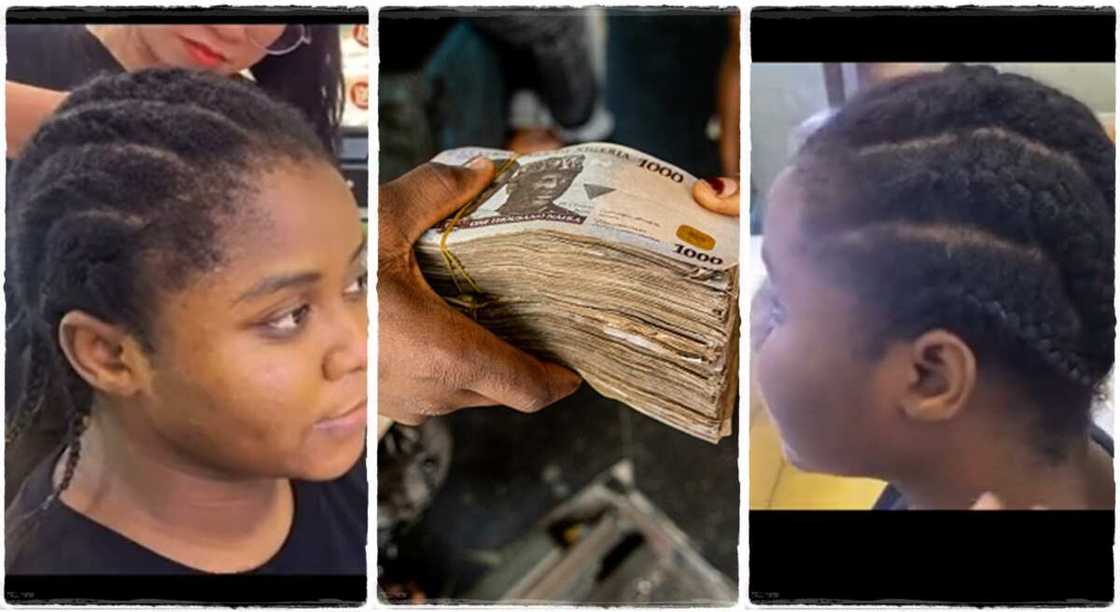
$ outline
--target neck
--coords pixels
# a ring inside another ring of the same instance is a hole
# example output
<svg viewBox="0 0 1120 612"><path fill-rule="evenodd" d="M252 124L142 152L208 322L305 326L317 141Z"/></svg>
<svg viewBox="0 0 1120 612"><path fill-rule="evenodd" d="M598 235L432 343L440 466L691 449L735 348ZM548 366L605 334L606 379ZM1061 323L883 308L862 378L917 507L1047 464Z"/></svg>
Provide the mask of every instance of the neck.
<svg viewBox="0 0 1120 612"><path fill-rule="evenodd" d="M81 439L81 455L71 484L61 498L77 511L110 525L123 521L145 531L154 530L197 542L229 546L259 537L266 531L291 518L292 504L290 483L286 479L266 478L243 478L222 474L187 461L177 452L161 449L156 435L144 438L126 430L110 411L95 409L89 426ZM60 481L65 463L65 455L56 470L56 484Z"/></svg>
<svg viewBox="0 0 1120 612"><path fill-rule="evenodd" d="M1005 509L1083 509L1101 507L1111 508L1114 491L1111 462L1107 454L1087 436L1071 446L1061 462L1052 462L1034 450L1030 444L1014 443L1006 439L992 438L985 444L976 443L942 450L937 461L928 462L926 468L919 468L891 480L905 497L911 509L970 509L982 493L993 492Z"/></svg>
<svg viewBox="0 0 1120 612"><path fill-rule="evenodd" d="M137 33L135 26L125 25L86 25L87 30L96 37L115 59L129 72L133 72L147 68L158 67L160 63L151 50Z"/></svg>

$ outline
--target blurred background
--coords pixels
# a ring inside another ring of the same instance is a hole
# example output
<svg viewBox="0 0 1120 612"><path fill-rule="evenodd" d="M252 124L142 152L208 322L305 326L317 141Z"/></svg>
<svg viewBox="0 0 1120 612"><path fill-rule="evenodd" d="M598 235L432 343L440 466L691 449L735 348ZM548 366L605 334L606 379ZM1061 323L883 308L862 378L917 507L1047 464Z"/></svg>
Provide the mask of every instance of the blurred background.
<svg viewBox="0 0 1120 612"><path fill-rule="evenodd" d="M860 90L892 77L916 71L943 69L945 63L754 63L751 68L750 96L751 184L749 259L744 267L743 290L752 295L766 276L760 255L767 195L772 183L810 133L826 119L831 111ZM750 404L750 508L755 509L870 509L886 484L875 480L833 477L803 472L788 464L782 455L779 437L766 413L752 377ZM1026 75L1063 91L1082 101L1099 116L1107 132L1115 139L1115 63L992 63L998 70ZM1096 408L1094 419L1110 436L1113 432L1113 405L1104 401Z"/></svg>
<svg viewBox="0 0 1120 612"><path fill-rule="evenodd" d="M342 54L342 66L346 96L341 123L341 145L339 151L341 169L359 204L364 222L368 220L368 195L369 119L368 115L369 75L369 24L340 25L340 42Z"/></svg>
<svg viewBox="0 0 1120 612"><path fill-rule="evenodd" d="M577 394L532 416L504 408L467 409L416 428L394 425L378 447L379 585L391 602L534 600L564 602L631 603L732 602L736 597L739 520L738 432L714 445L678 432L584 386ZM668 161L699 177L738 174L738 12L719 10L608 9L487 11L487 10L383 10L379 16L379 183L389 182L443 150L461 146L480 146L529 152L596 140L622 144ZM734 144L734 152L721 154L721 142Z"/></svg>

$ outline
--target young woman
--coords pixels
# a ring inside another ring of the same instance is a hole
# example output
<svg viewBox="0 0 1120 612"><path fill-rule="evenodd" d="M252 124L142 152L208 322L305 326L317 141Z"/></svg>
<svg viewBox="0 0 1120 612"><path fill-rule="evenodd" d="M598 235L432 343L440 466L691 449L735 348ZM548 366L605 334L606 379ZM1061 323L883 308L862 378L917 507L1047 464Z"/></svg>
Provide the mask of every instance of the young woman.
<svg viewBox="0 0 1120 612"><path fill-rule="evenodd" d="M314 128L295 109L242 82L194 71L162 69L99 78L75 90L36 134L8 176L8 280L21 306L22 346L9 344L8 355L24 352L29 360L16 402L8 406L9 446L17 453L41 452L25 482L7 481L20 492L7 510L6 569L13 574L149 574L254 572L296 574L364 574L367 496L364 466L367 313L364 234L355 200ZM43 419L66 423L65 435L52 445L23 445L30 428Z"/></svg>
<svg viewBox="0 0 1120 612"><path fill-rule="evenodd" d="M184 68L233 77L248 69L261 89L296 106L313 126L318 137L330 150L334 149L343 105L339 26L267 25L156 25L108 24L104 25L16 25L7 27L8 70L7 95L7 157L14 158L46 117L54 111L70 91L99 74L129 72L158 66ZM26 360L10 352L5 364L7 380L19 380ZM21 476L32 466L8 453L8 469ZM9 306L7 321L10 336L22 332L11 316L17 311ZM17 401L11 384L5 392L8 406ZM10 502L13 491L8 491L5 502ZM6 289L9 304L15 300Z"/></svg>
<svg viewBox="0 0 1120 612"><path fill-rule="evenodd" d="M65 93L102 72L115 73L158 67L177 67L234 76L247 69L262 89L300 109L324 142L334 149L344 101L338 25L315 26L272 24L250 25L158 25L108 24L104 25L12 25L7 27L8 71L7 75L8 157L12 159L41 122L65 97Z"/></svg>
<svg viewBox="0 0 1120 612"><path fill-rule="evenodd" d="M771 190L763 250L770 281L755 317L764 317L756 338L758 380L791 462L805 470L884 479L892 484L881 507L967 509L989 491L1007 508L1112 508L1114 495L1110 439L1091 435L1090 402L1113 365L1114 148L1096 117L1082 103L1031 79L982 67L953 66L942 72L903 77L856 96L809 139Z"/></svg>

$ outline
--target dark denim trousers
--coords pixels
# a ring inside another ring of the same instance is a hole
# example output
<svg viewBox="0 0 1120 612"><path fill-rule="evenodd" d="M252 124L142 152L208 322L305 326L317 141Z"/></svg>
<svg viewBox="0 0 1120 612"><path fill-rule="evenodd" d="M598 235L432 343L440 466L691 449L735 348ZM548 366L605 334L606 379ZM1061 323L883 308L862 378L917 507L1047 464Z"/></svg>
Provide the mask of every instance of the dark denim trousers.
<svg viewBox="0 0 1120 612"><path fill-rule="evenodd" d="M497 52L487 39L464 22L452 29L424 66L416 72L380 75L379 88L379 182L384 183L429 160L440 151L461 146L479 146L503 148L507 130L508 100L506 82Z"/></svg>

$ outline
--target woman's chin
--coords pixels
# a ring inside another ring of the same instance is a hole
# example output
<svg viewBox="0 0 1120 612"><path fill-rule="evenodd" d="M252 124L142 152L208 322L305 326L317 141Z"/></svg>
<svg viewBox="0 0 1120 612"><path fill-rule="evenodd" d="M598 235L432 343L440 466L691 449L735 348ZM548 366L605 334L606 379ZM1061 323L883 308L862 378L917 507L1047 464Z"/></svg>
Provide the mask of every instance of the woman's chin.
<svg viewBox="0 0 1120 612"><path fill-rule="evenodd" d="M351 449L340 449L329 457L317 457L307 465L295 479L316 482L322 482L334 480L344 475L351 470L362 456L364 445Z"/></svg>
<svg viewBox="0 0 1120 612"><path fill-rule="evenodd" d="M813 471L806 467L806 465L798 454L787 444L783 442L782 445L782 452L784 457L789 464L801 471Z"/></svg>
<svg viewBox="0 0 1120 612"><path fill-rule="evenodd" d="M828 473L821 466L805 458L803 454L798 454L794 448L783 442L782 448L784 456L789 464L802 472L817 473Z"/></svg>

